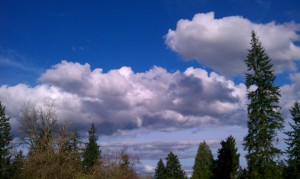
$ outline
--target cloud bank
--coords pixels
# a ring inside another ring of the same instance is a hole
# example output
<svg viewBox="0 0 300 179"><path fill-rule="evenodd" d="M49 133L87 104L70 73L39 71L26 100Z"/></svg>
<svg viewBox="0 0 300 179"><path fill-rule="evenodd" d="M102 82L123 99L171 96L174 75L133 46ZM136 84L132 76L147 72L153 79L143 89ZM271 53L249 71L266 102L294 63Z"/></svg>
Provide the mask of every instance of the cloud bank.
<svg viewBox="0 0 300 179"><path fill-rule="evenodd" d="M154 67L148 71L140 73L134 73L130 67L124 67L106 72L99 68L92 70L89 64L83 64L64 61L55 65L40 76L39 80L40 84L33 87L23 84L19 84L15 86L0 86L0 99L6 107L7 112L15 121L19 116L19 110L24 103L29 102L38 106L47 105L52 105L56 110L58 115L61 120L67 120L83 129L87 129L93 121L96 125L100 133L107 134L112 134L121 130L127 130L143 128L162 130L169 128L184 128L231 124L244 124L246 120L245 117L245 98L246 90L244 84L236 84L232 81L213 72L209 73L203 69L197 68L189 68L182 72L178 71L171 73L160 67Z"/></svg>
<svg viewBox="0 0 300 179"><path fill-rule="evenodd" d="M242 75L246 71L246 67L243 61L246 59L247 51L250 47L250 39L251 31L254 30L257 34L271 59L273 60L274 66L277 72L282 72L286 70L292 71L297 69L296 68L295 60L300 61L300 47L295 44L300 41L300 37L297 33L300 29L300 24L292 22L289 23L279 24L272 22L264 24L252 22L245 18L238 16L232 16L216 19L213 12L208 13L200 13L195 15L192 20L181 19L177 22L177 26L175 30L169 30L166 36L165 41L168 47L177 53L186 60L196 60L203 65L211 68L227 76Z"/></svg>

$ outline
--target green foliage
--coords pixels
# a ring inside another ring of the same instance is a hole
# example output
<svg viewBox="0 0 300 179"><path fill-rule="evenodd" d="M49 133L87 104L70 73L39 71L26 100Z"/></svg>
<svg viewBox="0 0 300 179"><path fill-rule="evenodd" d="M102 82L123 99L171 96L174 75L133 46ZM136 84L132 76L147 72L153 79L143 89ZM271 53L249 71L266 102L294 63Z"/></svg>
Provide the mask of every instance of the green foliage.
<svg viewBox="0 0 300 179"><path fill-rule="evenodd" d="M167 157L166 160L166 170L167 178L170 179L181 179L185 178L185 172L182 170L181 165L179 161L178 157L171 152L170 152Z"/></svg>
<svg viewBox="0 0 300 179"><path fill-rule="evenodd" d="M222 146L218 151L218 158L216 162L215 176L216 178L229 179L233 179L238 178L239 162L240 153L239 155L237 152L237 150L235 140L232 136L230 136L225 140L227 141L221 141L221 146Z"/></svg>
<svg viewBox="0 0 300 179"><path fill-rule="evenodd" d="M200 143L193 168L193 174L191 178L194 179L209 179L213 177L213 162L214 162L212 154L210 148L206 143L205 141Z"/></svg>
<svg viewBox="0 0 300 179"><path fill-rule="evenodd" d="M277 135L277 131L283 128L283 123L284 119L281 117L279 102L280 92L278 87L273 85L275 78L272 67L271 60L265 52L255 33L252 32L251 48L249 51L246 62L248 69L248 73L246 73L246 86L249 91L247 96L250 102L247 109L248 113L248 133L244 139L244 147L248 152L246 158L248 163L249 175L250 178L275 178L279 176L277 162L274 160L283 152L274 146L274 143L278 140ZM257 86L254 91L249 88L253 86Z"/></svg>
<svg viewBox="0 0 300 179"><path fill-rule="evenodd" d="M24 164L25 158L22 151L19 151L18 153L13 160L10 168L10 178L17 179L21 179L22 177L21 178L22 169L24 168Z"/></svg>
<svg viewBox="0 0 300 179"><path fill-rule="evenodd" d="M84 151L83 160L83 165L86 171L89 172L90 172L94 165L99 161L101 152L99 149L99 145L97 144L97 140L98 138L96 134L96 129L94 124L93 123L89 131L89 140Z"/></svg>
<svg viewBox="0 0 300 179"><path fill-rule="evenodd" d="M155 169L155 173L154 178L157 179L165 179L167 178L166 173L166 168L161 158L157 164L157 167Z"/></svg>
<svg viewBox="0 0 300 179"><path fill-rule="evenodd" d="M13 138L10 133L11 127L9 121L10 118L5 116L5 107L0 103L0 178L6 178L8 175L11 155L10 153L10 149L12 148L11 144L10 144L13 139Z"/></svg>
<svg viewBox="0 0 300 179"><path fill-rule="evenodd" d="M287 154L288 154L288 158L287 163L288 163L287 172L287 177L290 178L300 178L300 130L300 104L296 101L290 111L292 117L293 123L290 123L292 130L286 133L288 137L286 140L286 144L288 145Z"/></svg>
<svg viewBox="0 0 300 179"><path fill-rule="evenodd" d="M79 135L76 128L73 130L69 143L68 141L69 149L72 151L79 152L79 145L81 142L79 139Z"/></svg>
<svg viewBox="0 0 300 179"><path fill-rule="evenodd" d="M246 179L247 177L247 169L245 168L240 167L238 171L238 179Z"/></svg>

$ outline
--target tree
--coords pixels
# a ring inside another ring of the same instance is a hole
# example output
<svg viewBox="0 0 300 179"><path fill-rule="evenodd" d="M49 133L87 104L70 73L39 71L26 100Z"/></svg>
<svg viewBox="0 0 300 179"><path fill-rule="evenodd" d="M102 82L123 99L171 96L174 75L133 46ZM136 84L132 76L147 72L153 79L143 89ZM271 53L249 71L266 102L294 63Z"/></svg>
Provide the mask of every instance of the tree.
<svg viewBox="0 0 300 179"><path fill-rule="evenodd" d="M246 62L248 70L246 74L246 85L249 92L247 96L250 102L247 109L248 115L248 133L244 139L244 147L248 153L246 156L249 172L249 178L273 178L278 176L277 163L275 159L283 152L274 146L274 142L278 141L277 135L277 131L282 129L284 121L279 111L280 111L279 101L280 93L279 88L273 84L275 79L274 73L272 67L271 60L266 53L261 43L254 32L252 32L251 49L249 50ZM252 87L256 88L254 91Z"/></svg>
<svg viewBox="0 0 300 179"><path fill-rule="evenodd" d="M79 145L81 142L79 139L79 135L77 129L75 128L72 133L71 136L70 141L68 143L69 149L72 151L79 152Z"/></svg>
<svg viewBox="0 0 300 179"><path fill-rule="evenodd" d="M209 147L206 143L205 141L204 141L200 143L193 168L193 173L191 178L194 179L209 179L213 177L213 170L212 172L213 166L213 156Z"/></svg>
<svg viewBox="0 0 300 179"><path fill-rule="evenodd" d="M218 151L218 158L216 162L216 170L215 174L216 178L229 179L233 179L238 178L239 162L239 160L240 154L237 153L237 149L238 150L235 145L236 145L235 140L232 136L230 136L225 140L227 141L221 141L221 147Z"/></svg>
<svg viewBox="0 0 300 179"><path fill-rule="evenodd" d="M12 178L17 179L22 178L21 175L22 171L24 167L24 164L25 158L22 151L19 151L18 153L13 160L10 168L10 178Z"/></svg>
<svg viewBox="0 0 300 179"><path fill-rule="evenodd" d="M9 121L10 118L5 116L5 107L3 107L0 101L0 178L7 178L8 176L10 161L11 156L10 151L11 147L12 148L11 144L10 144L13 139L12 135L10 133L11 127Z"/></svg>
<svg viewBox="0 0 300 179"><path fill-rule="evenodd" d="M99 145L97 144L97 140L98 138L96 134L96 129L94 123L93 123L89 131L89 140L84 151L83 160L83 165L86 171L90 172L94 165L99 161L101 152L99 149Z"/></svg>
<svg viewBox="0 0 300 179"><path fill-rule="evenodd" d="M27 158L24 162L24 166L20 175L22 179L23 178L76 178L82 171L80 159L77 154L71 151L67 150L68 143L71 139L71 134L67 131L67 127L64 125L57 125L57 118L55 112L50 108L41 108L37 109L34 107L27 105L22 110L22 116L20 120L20 127L22 134L22 141L28 146L29 150Z"/></svg>
<svg viewBox="0 0 300 179"><path fill-rule="evenodd" d="M288 178L300 178L300 130L300 104L296 101L290 111L292 117L293 123L289 123L292 129L291 131L287 132L286 133L288 137L286 140L286 144L288 145L287 151L288 157L287 163L288 165L287 172Z"/></svg>
<svg viewBox="0 0 300 179"><path fill-rule="evenodd" d="M166 173L166 168L161 158L157 164L157 167L155 169L155 174L154 178L157 179L165 179L167 178Z"/></svg>
<svg viewBox="0 0 300 179"><path fill-rule="evenodd" d="M181 179L185 178L185 172L182 170L181 165L178 159L178 157L171 152L170 152L167 157L166 160L166 170L167 178L170 179Z"/></svg>
<svg viewBox="0 0 300 179"><path fill-rule="evenodd" d="M99 178L120 179L135 179L139 178L137 173L135 172L134 167L139 161L138 156L127 153L126 148L124 148L120 150L116 150L110 151L112 150L106 150L105 155L101 156L101 163L96 164L93 169L92 176L94 178Z"/></svg>
<svg viewBox="0 0 300 179"><path fill-rule="evenodd" d="M54 110L51 108L37 108L29 104L23 106L21 110L22 116L19 122L20 126L19 127L22 134L21 136L21 140L24 144L28 146L29 150L29 155L36 153L53 150L53 141L58 138L55 136L55 132L57 129L57 117Z"/></svg>

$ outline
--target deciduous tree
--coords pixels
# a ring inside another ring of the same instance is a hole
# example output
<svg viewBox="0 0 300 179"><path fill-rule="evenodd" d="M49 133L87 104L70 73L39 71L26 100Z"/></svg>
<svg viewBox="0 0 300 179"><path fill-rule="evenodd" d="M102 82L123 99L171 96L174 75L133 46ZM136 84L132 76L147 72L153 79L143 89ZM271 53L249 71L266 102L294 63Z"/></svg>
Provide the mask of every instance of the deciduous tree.
<svg viewBox="0 0 300 179"><path fill-rule="evenodd" d="M24 162L24 166L21 173L21 178L74 178L78 176L82 172L80 159L79 161L77 156L74 152L67 150L67 146L70 139L70 134L67 130L66 126L57 124L57 118L55 112L50 108L41 108L37 109L28 105L23 108L22 112L22 116L20 120L20 130L21 128L23 142L29 147L29 152Z"/></svg>

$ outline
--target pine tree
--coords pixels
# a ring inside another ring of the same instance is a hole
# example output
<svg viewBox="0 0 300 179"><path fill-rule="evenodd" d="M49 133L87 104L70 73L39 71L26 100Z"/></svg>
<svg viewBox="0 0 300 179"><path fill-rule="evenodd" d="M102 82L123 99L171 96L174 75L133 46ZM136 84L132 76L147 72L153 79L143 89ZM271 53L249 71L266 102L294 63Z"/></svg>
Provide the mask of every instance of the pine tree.
<svg viewBox="0 0 300 179"><path fill-rule="evenodd" d="M213 161L213 156L209 147L206 143L205 141L200 143L193 168L193 173L191 178L194 179L209 179L213 177L213 173L212 168L213 170L213 165L214 159Z"/></svg>
<svg viewBox="0 0 300 179"><path fill-rule="evenodd" d="M290 112L292 117L293 123L290 123L292 130L286 133L288 137L286 140L286 144L288 145L287 154L288 154L288 158L287 163L288 163L287 174L288 178L300 178L300 104L296 101L293 106L290 110Z"/></svg>
<svg viewBox="0 0 300 179"><path fill-rule="evenodd" d="M10 158L11 158L10 149L12 148L11 143L11 142L13 139L12 135L10 133L11 127L9 121L10 118L5 116L5 107L0 103L0 178L7 178L9 172Z"/></svg>
<svg viewBox="0 0 300 179"><path fill-rule="evenodd" d="M225 140L227 141L221 141L221 147L218 151L218 158L216 162L215 176L216 178L225 179L234 179L238 177L239 164L239 160L240 154L237 153L237 150L235 140L232 136L230 136Z"/></svg>
<svg viewBox="0 0 300 179"><path fill-rule="evenodd" d="M22 178L21 175L24 165L24 163L25 159L22 151L19 151L18 153L13 160L10 168L10 174L11 172L10 178L12 178L17 179Z"/></svg>
<svg viewBox="0 0 300 179"><path fill-rule="evenodd" d="M166 168L161 158L157 164L157 167L155 169L155 174L154 178L157 179L165 179L167 178L166 173Z"/></svg>
<svg viewBox="0 0 300 179"><path fill-rule="evenodd" d="M72 150L77 151L79 151L79 147L80 141L79 137L80 139L78 132L76 128L73 130L73 131L71 139L71 146Z"/></svg>
<svg viewBox="0 0 300 179"><path fill-rule="evenodd" d="M181 165L178 159L178 157L171 152L170 152L167 157L166 160L166 170L167 178L170 179L181 179L185 178L185 172L182 170Z"/></svg>
<svg viewBox="0 0 300 179"><path fill-rule="evenodd" d="M99 149L100 146L97 143L98 136L96 134L96 129L94 123L93 123L89 131L89 140L84 151L83 160L83 165L86 171L90 172L94 165L96 164L100 157L101 152Z"/></svg>
<svg viewBox="0 0 300 179"><path fill-rule="evenodd" d="M267 55L261 43L256 36L255 32L252 32L251 48L249 51L246 62L248 69L248 73L246 73L246 86L249 91L247 96L250 102L247 109L248 113L248 133L244 139L244 147L248 153L246 156L249 172L249 178L273 178L279 175L277 169L277 163L275 159L281 154L281 150L275 147L274 143L278 140L277 135L277 131L283 128L283 119L279 111L280 111L279 101L280 93L279 88L273 84L275 79L274 73L272 67L271 60ZM249 88L253 86L257 86L254 91Z"/></svg>
<svg viewBox="0 0 300 179"><path fill-rule="evenodd" d="M79 135L76 128L75 128L70 135L68 142L67 140L67 145L66 147L68 151L79 153L79 143L80 145Z"/></svg>

